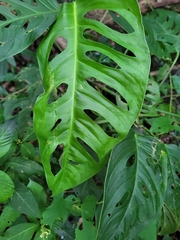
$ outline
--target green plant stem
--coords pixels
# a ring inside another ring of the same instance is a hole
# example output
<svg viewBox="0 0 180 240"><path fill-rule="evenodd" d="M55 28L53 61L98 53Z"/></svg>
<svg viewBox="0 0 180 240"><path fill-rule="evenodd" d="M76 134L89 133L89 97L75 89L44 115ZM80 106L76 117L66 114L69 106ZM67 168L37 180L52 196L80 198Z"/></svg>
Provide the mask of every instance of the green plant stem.
<svg viewBox="0 0 180 240"><path fill-rule="evenodd" d="M173 95L172 97L173 93L173 88L172 83L172 79L171 75L169 76L170 82L170 97L169 110L170 114L172 111L172 107Z"/></svg>
<svg viewBox="0 0 180 240"><path fill-rule="evenodd" d="M148 0L146 0L147 5L148 5L152 12L153 11L154 11L153 7L151 5Z"/></svg>
<svg viewBox="0 0 180 240"><path fill-rule="evenodd" d="M173 117L180 118L180 115L165 111L164 111L160 109L156 109L157 112L160 112L165 114L166 115L175 116ZM144 117L142 118L147 117L157 117L160 115L158 114L152 114L154 115L146 114L140 114L140 117Z"/></svg>
<svg viewBox="0 0 180 240"><path fill-rule="evenodd" d="M179 52L176 52L176 56L169 70L165 76L164 78L159 85L159 89L161 86L165 81L168 76L172 70L178 59L180 54Z"/></svg>

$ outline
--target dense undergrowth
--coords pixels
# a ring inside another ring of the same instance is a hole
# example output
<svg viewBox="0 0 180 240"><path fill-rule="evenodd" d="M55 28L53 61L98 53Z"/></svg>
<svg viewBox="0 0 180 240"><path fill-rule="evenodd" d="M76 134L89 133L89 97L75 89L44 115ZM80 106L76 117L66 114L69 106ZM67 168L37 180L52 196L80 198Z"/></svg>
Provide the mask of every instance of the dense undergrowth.
<svg viewBox="0 0 180 240"><path fill-rule="evenodd" d="M23 2L19 0L9 14L8 9L14 1L0 1L0 113L0 212L0 239L28 239L105 240L113 239L126 240L138 239L149 240L161 239L165 240L179 239L180 215L180 64L179 56L180 48L180 14L170 9L156 9L142 17L144 32L141 23L141 17L136 3L129 8L128 1L115 10L117 0L113 3L114 10L109 8L108 1L98 1L90 6L80 5L83 9L74 10L75 6L71 2L60 7L56 1L36 1L23 1L28 5L33 4L37 16L29 21L20 19L19 25L27 34L37 30L36 35L23 35L12 19L16 17L22 18ZM107 10L102 17L101 22L97 23L88 18L82 18L86 12L99 7ZM106 13L114 20L113 24L105 26L103 22ZM40 12L48 9L52 10L53 15L40 16ZM76 12L80 20L72 19L72 11ZM149 72L149 49L151 56L151 67ZM60 13L55 24L51 25L57 17L60 8ZM9 35L8 28L13 32L13 37ZM19 44L21 33L24 40ZM77 4L81 4L81 0L76 0ZM127 14L127 9L134 14ZM81 28L76 21L82 23ZM56 37L61 37L60 43ZM8 43L13 40L14 44ZM38 30L33 26L37 25Z"/></svg>

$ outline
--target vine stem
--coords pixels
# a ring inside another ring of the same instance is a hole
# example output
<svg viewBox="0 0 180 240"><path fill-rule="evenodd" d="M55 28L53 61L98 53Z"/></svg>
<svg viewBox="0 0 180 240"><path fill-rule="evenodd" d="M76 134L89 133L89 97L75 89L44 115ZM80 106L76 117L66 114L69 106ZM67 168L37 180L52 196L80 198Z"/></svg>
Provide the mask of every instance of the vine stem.
<svg viewBox="0 0 180 240"><path fill-rule="evenodd" d="M176 52L176 56L169 70L165 76L164 78L159 85L160 88L161 86L165 81L168 76L176 63L179 57L180 53L178 52Z"/></svg>

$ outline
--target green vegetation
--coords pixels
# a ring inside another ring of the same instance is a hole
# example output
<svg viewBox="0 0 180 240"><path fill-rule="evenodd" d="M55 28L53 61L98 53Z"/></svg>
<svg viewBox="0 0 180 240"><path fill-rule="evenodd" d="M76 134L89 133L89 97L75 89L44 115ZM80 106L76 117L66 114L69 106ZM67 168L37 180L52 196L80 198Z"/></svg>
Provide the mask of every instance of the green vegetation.
<svg viewBox="0 0 180 240"><path fill-rule="evenodd" d="M180 124L180 78L178 74L180 45L179 35L180 31L180 15L173 10L157 9L142 17L137 1L101 0L78 0L61 3L56 0L8 0L0 2L0 168L0 240L38 239L93 240L152 240L161 239L165 240L176 239L175 235L180 226ZM100 21L87 15L100 9L106 10ZM113 24L105 24L104 19L108 16L112 18Z"/></svg>

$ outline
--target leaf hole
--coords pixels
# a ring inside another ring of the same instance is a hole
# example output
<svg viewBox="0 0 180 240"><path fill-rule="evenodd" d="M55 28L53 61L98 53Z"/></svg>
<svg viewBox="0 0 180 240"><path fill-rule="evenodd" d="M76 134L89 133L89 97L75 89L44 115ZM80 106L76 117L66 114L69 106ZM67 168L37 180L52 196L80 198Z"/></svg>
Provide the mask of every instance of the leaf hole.
<svg viewBox="0 0 180 240"><path fill-rule="evenodd" d="M127 161L126 163L126 167L130 167L133 166L136 160L136 158L134 154L131 156L130 157Z"/></svg>
<svg viewBox="0 0 180 240"><path fill-rule="evenodd" d="M114 68L119 69L120 69L119 65L116 62L106 55L102 53L95 51L87 51L86 54L87 57L94 61L99 63L100 64Z"/></svg>
<svg viewBox="0 0 180 240"><path fill-rule="evenodd" d="M130 194L129 196L129 192L125 192L123 196L122 196L120 200L116 205L116 207L121 207L128 201Z"/></svg>
<svg viewBox="0 0 180 240"><path fill-rule="evenodd" d="M54 58L64 51L67 46L67 41L64 37L60 36L57 36L55 39L54 44L53 42L52 46L49 56L48 61L52 61Z"/></svg>
<svg viewBox="0 0 180 240"><path fill-rule="evenodd" d="M99 163L100 161L98 156L96 152L86 143L81 139L77 137L77 140L81 145L90 155L94 160L95 162Z"/></svg>
<svg viewBox="0 0 180 240"><path fill-rule="evenodd" d="M16 107L18 108L13 109L12 114L12 116L14 116L18 114L19 114L19 113L22 109L20 107Z"/></svg>
<svg viewBox="0 0 180 240"><path fill-rule="evenodd" d="M111 217L111 213L108 213L107 216L109 219Z"/></svg>
<svg viewBox="0 0 180 240"><path fill-rule="evenodd" d="M61 123L62 119L58 119L50 131L53 131L56 127L57 129L57 126Z"/></svg>
<svg viewBox="0 0 180 240"><path fill-rule="evenodd" d="M92 87L100 94L101 94L105 97L107 101L111 101L117 108L118 105L118 107L128 111L129 110L129 106L125 98L119 93L121 90L121 84L116 82L114 82L114 86L116 87L116 89L110 86L111 83L113 85L113 84L112 80L110 84L110 82L107 81L109 80L104 79L104 82L102 82L92 77L91 77L87 79L87 83ZM119 87L119 91L118 93L118 89ZM108 86L107 84L108 83Z"/></svg>
<svg viewBox="0 0 180 240"><path fill-rule="evenodd" d="M79 163L75 161L71 160L69 160L69 163L72 165L79 165Z"/></svg>
<svg viewBox="0 0 180 240"><path fill-rule="evenodd" d="M129 23L124 17L117 13L113 11L109 11L109 12L115 23L117 23L119 27L118 26L118 30L122 33L126 34L135 32L135 31L131 24L129 24Z"/></svg>
<svg viewBox="0 0 180 240"><path fill-rule="evenodd" d="M68 87L68 84L64 83L62 83L56 88L57 92L57 95L60 97L64 95L67 91Z"/></svg>
<svg viewBox="0 0 180 240"><path fill-rule="evenodd" d="M125 34L131 33L135 31L134 29L124 17L118 13L113 11L109 11L102 9L95 9L87 12L84 16L86 18L91 20L92 19L97 21L119 32Z"/></svg>
<svg viewBox="0 0 180 240"><path fill-rule="evenodd" d="M145 184L141 182L138 182L138 186L143 196L147 199L149 198L149 192Z"/></svg>
<svg viewBox="0 0 180 240"><path fill-rule="evenodd" d="M51 170L54 175L56 175L58 173L60 166L60 159L63 153L64 145L65 144L59 144L51 155L50 163L51 167Z"/></svg>
<svg viewBox="0 0 180 240"><path fill-rule="evenodd" d="M101 127L102 130L109 136L116 138L118 137L118 134L114 127L112 126L110 122L109 122L103 117L98 113L94 111L88 110L90 109L85 109L84 112L100 127Z"/></svg>

